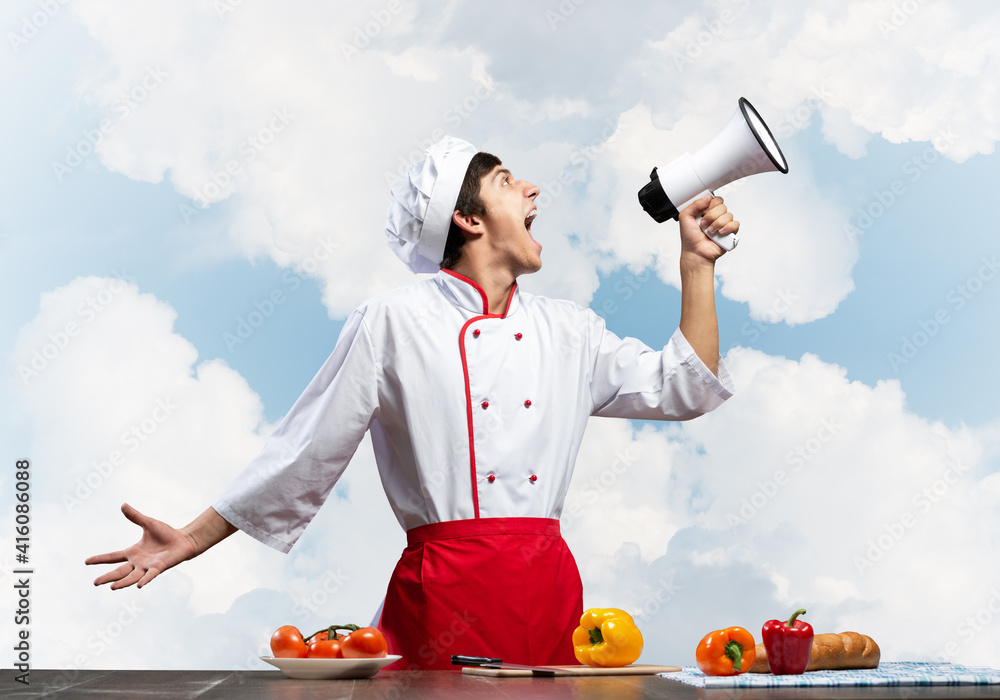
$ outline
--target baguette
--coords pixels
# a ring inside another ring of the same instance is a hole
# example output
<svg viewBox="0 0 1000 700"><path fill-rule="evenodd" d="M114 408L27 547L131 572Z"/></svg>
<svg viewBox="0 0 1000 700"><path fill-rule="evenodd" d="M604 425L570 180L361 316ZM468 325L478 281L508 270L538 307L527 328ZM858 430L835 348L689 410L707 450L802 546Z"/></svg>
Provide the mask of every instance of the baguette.
<svg viewBox="0 0 1000 700"><path fill-rule="evenodd" d="M806 671L827 670L862 669L877 668L880 658L880 649L871 637L854 632L844 632L838 634L832 633L818 634L814 636L810 661ZM750 669L750 673L770 673L764 644L756 644L756 660Z"/></svg>

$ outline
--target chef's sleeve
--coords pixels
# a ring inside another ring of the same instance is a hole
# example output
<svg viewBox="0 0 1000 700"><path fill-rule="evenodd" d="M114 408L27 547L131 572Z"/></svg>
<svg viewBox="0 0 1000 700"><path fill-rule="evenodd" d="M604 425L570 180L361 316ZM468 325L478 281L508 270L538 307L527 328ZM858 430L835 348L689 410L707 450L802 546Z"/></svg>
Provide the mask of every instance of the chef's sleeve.
<svg viewBox="0 0 1000 700"><path fill-rule="evenodd" d="M594 407L591 415L657 420L688 420L715 409L733 394L734 387L726 365L720 356L717 376L703 363L678 328L661 351L654 350L635 338L620 338L606 328L602 318L590 311L590 343L593 360L591 390Z"/></svg>
<svg viewBox="0 0 1000 700"><path fill-rule="evenodd" d="M370 424L377 416L377 374L373 345L361 311L356 311L343 327L335 349L305 390L267 440L261 452L225 490L212 505L220 515L236 527L262 542L283 552L288 552L322 505L352 457Z"/></svg>

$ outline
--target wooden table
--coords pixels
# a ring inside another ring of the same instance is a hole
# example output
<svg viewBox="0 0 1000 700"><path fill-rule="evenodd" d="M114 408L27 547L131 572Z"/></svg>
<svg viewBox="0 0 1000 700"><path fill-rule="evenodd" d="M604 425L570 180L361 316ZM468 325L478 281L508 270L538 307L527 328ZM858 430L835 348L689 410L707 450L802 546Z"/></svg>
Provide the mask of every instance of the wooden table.
<svg viewBox="0 0 1000 700"><path fill-rule="evenodd" d="M903 686L884 688L813 688L734 690L704 690L655 676L528 678L493 678L464 675L458 671L382 671L372 679L352 680L306 681L285 678L279 671L217 671L31 670L28 687L15 681L15 670L0 670L0 698L104 699L111 698L154 700L158 698L212 700L236 698L243 700L307 700L311 699L390 700L417 698L535 700L566 699L582 700L611 698L617 700L705 698L723 700L839 698L848 699L896 698L1000 698L1000 690L995 686Z"/></svg>

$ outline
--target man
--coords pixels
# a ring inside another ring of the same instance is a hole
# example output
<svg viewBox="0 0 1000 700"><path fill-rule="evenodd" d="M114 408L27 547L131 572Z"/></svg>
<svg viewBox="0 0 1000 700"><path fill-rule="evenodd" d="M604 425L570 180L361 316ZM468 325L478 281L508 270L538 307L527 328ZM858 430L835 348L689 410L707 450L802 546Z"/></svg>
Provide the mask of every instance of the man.
<svg viewBox="0 0 1000 700"><path fill-rule="evenodd" d="M115 588L145 584L170 567L198 555L239 529L286 553L325 500L368 429L382 481L396 518L407 532L408 544L390 580L379 622L391 648L408 668L449 668L451 653L498 656L511 663L574 664L571 634L582 612L582 587L576 565L559 532L559 518L586 423L591 415L668 420L687 420L715 408L731 395L732 385L720 357L714 299L714 261L725 252L702 232L734 233L740 227L719 198L703 198L680 215L682 300L680 326L661 353L608 332L599 316L574 304L520 293L516 278L541 269L541 245L531 236L539 188L515 178L499 160L458 139L448 138L434 145L393 191L386 229L390 246L411 270L437 275L368 300L347 320L333 353L250 465L203 515L179 531L123 505L124 515L144 529L141 541L126 550L90 557L86 563L123 563L94 581Z"/></svg>

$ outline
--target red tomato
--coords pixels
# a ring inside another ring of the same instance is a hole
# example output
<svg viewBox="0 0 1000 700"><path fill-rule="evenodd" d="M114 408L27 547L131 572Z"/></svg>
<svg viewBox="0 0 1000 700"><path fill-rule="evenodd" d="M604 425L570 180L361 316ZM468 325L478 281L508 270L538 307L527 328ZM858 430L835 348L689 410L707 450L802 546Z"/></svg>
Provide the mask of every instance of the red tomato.
<svg viewBox="0 0 1000 700"><path fill-rule="evenodd" d="M307 654L308 650L301 633L296 627L290 625L286 625L277 629L273 634L270 641L270 645L274 658L304 658Z"/></svg>
<svg viewBox="0 0 1000 700"><path fill-rule="evenodd" d="M314 636L308 646L306 658L343 658L342 653L342 643L343 639L326 639L327 634L324 633Z"/></svg>
<svg viewBox="0 0 1000 700"><path fill-rule="evenodd" d="M387 656L387 644L385 638L379 630L373 627L365 627L351 633L340 640L342 644L342 653L344 658L381 658Z"/></svg>

